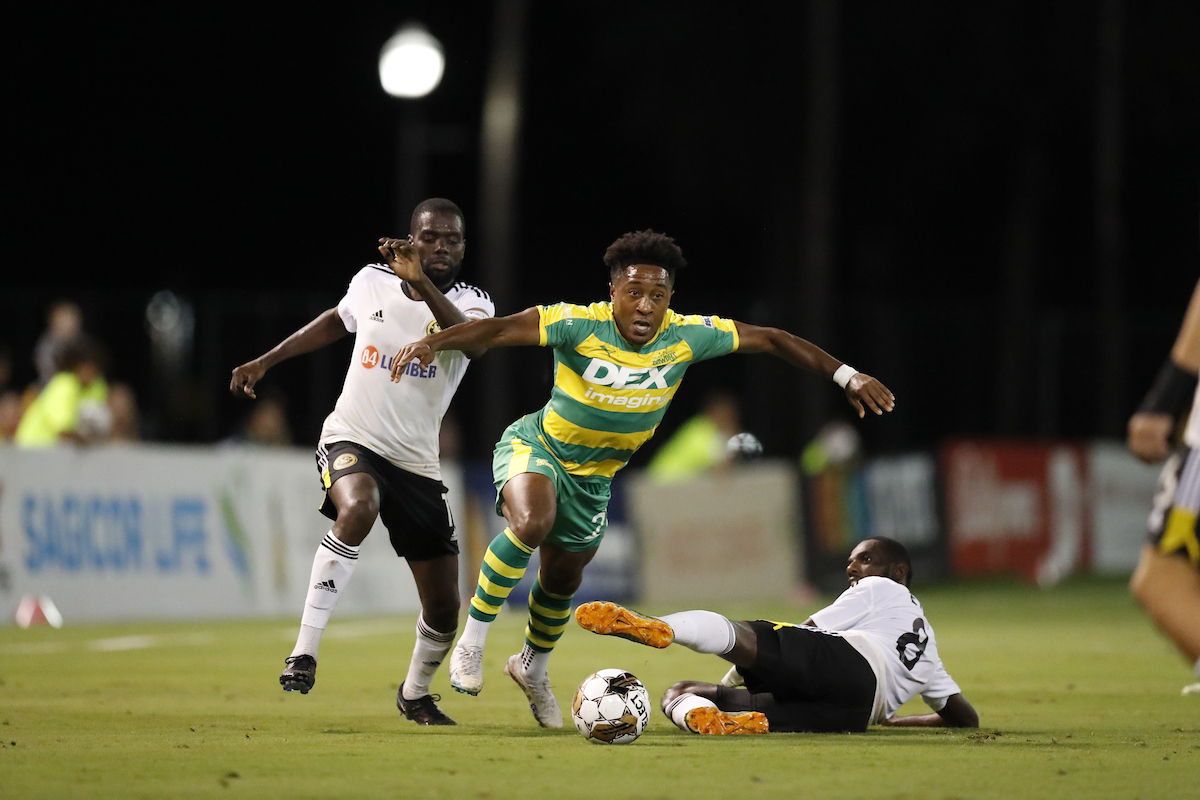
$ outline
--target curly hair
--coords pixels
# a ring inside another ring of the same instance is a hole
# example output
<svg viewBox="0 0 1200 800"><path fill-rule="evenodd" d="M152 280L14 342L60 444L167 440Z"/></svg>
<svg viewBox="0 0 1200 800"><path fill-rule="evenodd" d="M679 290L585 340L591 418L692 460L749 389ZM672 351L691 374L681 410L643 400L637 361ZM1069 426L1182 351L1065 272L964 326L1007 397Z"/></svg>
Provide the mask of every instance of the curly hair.
<svg viewBox="0 0 1200 800"><path fill-rule="evenodd" d="M461 223L465 234L465 217L458 205L449 199L436 197L424 200L414 208L410 221L410 232L415 236L418 232L418 224L420 216L425 213L446 214L457 216Z"/></svg>
<svg viewBox="0 0 1200 800"><path fill-rule="evenodd" d="M676 271L687 264L680 249L672 237L647 229L648 230L627 233L619 238L608 247L603 259L610 272L611 279L615 281L628 266L639 264L658 266L666 270L672 283L674 283Z"/></svg>

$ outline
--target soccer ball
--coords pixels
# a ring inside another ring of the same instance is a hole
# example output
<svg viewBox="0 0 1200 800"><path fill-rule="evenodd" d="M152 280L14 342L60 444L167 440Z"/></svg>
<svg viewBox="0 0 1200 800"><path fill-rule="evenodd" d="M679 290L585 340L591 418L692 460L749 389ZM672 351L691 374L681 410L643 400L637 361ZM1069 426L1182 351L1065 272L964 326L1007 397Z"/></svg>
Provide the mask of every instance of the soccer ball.
<svg viewBox="0 0 1200 800"><path fill-rule="evenodd" d="M621 669L607 668L586 677L575 693L572 704L572 716L577 729L589 741L600 744L626 744L635 741L649 724L651 709L649 695L643 684L632 674Z"/></svg>

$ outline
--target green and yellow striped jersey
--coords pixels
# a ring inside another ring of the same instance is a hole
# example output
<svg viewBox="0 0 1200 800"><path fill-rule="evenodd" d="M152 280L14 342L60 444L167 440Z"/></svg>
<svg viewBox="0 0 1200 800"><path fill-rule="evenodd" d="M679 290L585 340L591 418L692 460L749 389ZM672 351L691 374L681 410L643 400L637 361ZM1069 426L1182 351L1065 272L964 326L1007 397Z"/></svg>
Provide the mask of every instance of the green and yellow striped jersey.
<svg viewBox="0 0 1200 800"><path fill-rule="evenodd" d="M632 347L618 332L610 302L582 306L566 303L539 307L540 345L555 349L555 381L550 401L538 414L538 423L544 442L573 476L613 477L639 447L653 436L687 369L693 363L731 353L738 348L738 335L733 321L715 316L681 315L669 309L655 338L640 348Z"/></svg>

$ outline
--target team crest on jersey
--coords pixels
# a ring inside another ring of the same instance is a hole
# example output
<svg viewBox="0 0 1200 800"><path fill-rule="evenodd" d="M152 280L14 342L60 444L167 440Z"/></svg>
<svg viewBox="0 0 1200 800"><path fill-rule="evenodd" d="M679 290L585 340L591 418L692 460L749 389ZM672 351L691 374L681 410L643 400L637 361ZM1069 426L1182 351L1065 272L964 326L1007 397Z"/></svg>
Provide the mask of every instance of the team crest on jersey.
<svg viewBox="0 0 1200 800"><path fill-rule="evenodd" d="M440 326L436 319L433 320L427 325L425 330L426 336L432 335L441 331Z"/></svg>
<svg viewBox="0 0 1200 800"><path fill-rule="evenodd" d="M358 459L354 454L344 453L336 458L333 464L333 470L342 470L354 465Z"/></svg>

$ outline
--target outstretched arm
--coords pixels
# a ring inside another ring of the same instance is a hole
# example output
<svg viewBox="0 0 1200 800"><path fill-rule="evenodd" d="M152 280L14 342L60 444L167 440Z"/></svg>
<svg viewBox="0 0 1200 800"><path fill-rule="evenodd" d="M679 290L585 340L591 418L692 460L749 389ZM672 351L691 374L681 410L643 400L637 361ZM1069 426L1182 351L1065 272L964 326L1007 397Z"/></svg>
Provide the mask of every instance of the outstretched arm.
<svg viewBox="0 0 1200 800"><path fill-rule="evenodd" d="M739 351L768 353L778 356L794 366L815 372L833 380L837 371L843 364L815 345L781 329L756 326L735 321L739 338ZM848 401L857 411L860 418L865 416L864 403L878 415L894 409L895 398L891 391L876 379L861 372L855 372L846 381L844 388Z"/></svg>
<svg viewBox="0 0 1200 800"><path fill-rule="evenodd" d="M312 321L292 334L265 354L234 369L232 375L230 386L231 393L239 397L257 398L253 388L269 368L280 362L298 355L316 350L341 338L348 333L335 307L324 312Z"/></svg>
<svg viewBox="0 0 1200 800"><path fill-rule="evenodd" d="M395 274L411 286L432 312L439 326L443 330L468 321L468 317L438 289L424 272L413 246L403 239L381 238L379 250ZM485 348L475 350L464 350L464 354L469 358L474 359L486 353Z"/></svg>
<svg viewBox="0 0 1200 800"><path fill-rule="evenodd" d="M968 701L960 694L955 694L948 698L947 702L940 712L925 715L899 716L891 717L880 724L886 726L909 727L907 726L977 728L979 724L978 714Z"/></svg>
<svg viewBox="0 0 1200 800"><path fill-rule="evenodd" d="M444 350L457 350L466 351L506 346L535 345L540 344L540 316L537 308L530 308L513 315L487 319L471 320L444 330L401 348L394 358L391 373L393 382L399 381L405 365L416 360L423 367L429 366L437 352Z"/></svg>

